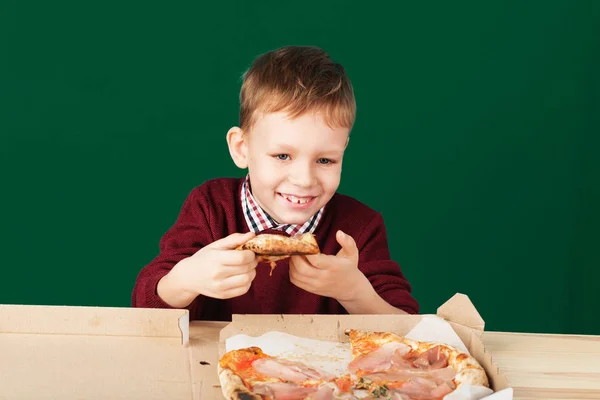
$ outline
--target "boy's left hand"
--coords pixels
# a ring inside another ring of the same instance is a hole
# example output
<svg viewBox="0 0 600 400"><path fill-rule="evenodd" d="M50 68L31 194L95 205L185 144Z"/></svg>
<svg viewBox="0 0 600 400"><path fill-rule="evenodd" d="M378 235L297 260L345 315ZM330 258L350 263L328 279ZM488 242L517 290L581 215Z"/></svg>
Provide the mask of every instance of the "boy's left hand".
<svg viewBox="0 0 600 400"><path fill-rule="evenodd" d="M291 256L289 264L289 273L291 282L297 286L309 292L322 296L334 298L338 301L352 301L354 296L361 291L360 286L369 283L366 277L358 268L359 251L353 238L339 230L336 234L336 239L341 246L340 251L335 255L318 254L303 256Z"/></svg>

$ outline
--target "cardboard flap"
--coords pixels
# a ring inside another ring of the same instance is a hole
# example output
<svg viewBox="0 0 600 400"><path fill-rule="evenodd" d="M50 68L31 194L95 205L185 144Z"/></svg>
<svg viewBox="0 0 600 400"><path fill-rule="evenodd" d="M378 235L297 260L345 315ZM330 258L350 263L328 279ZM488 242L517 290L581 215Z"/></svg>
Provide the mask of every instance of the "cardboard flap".
<svg viewBox="0 0 600 400"><path fill-rule="evenodd" d="M58 306L0 305L0 333L84 335L160 337L172 337L181 338L182 344L186 345L189 341L189 310L170 309L116 308L104 307Z"/></svg>
<svg viewBox="0 0 600 400"><path fill-rule="evenodd" d="M484 330L485 323L479 313L470 300L468 296L458 293L451 298L438 308L437 315L445 320L471 328L479 336Z"/></svg>
<svg viewBox="0 0 600 400"><path fill-rule="evenodd" d="M0 305L0 393L1 399L87 399L91 400L118 399L140 399L149 400L172 399L193 400L193 394L190 361L189 330L189 318L187 310L54 306Z"/></svg>

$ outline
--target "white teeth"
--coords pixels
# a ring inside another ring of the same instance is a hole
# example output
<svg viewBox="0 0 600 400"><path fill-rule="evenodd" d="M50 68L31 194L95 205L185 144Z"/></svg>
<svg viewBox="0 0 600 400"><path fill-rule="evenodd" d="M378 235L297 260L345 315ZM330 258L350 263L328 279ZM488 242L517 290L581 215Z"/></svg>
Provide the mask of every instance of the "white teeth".
<svg viewBox="0 0 600 400"><path fill-rule="evenodd" d="M287 200L293 203L298 204L304 204L308 203L309 200L310 202L310 198L300 198L293 196L282 194L283 197Z"/></svg>

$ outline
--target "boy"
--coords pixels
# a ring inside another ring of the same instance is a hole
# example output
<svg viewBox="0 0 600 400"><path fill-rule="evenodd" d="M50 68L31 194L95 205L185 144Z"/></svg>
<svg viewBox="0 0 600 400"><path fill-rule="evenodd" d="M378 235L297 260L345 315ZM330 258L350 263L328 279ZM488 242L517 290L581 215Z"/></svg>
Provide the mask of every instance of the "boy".
<svg viewBox="0 0 600 400"><path fill-rule="evenodd" d="M159 255L140 271L133 290L132 303L134 307L188 308L192 319L213 320L231 320L231 314L314 314L353 313L368 314L419 313L419 307L398 264L390 259L384 222L380 214L352 198L336 193L340 181L342 160L356 112L353 90L342 66L331 61L326 53L317 48L290 46L260 55L245 74L240 95L240 126L231 128L226 137L232 159L239 168L248 169L246 177L241 179L227 178L213 179L194 189L185 201L176 222L161 239ZM322 254L292 257L278 261L271 277L269 264L258 264L254 252L235 249L259 233L291 234L313 232L319 244Z"/></svg>

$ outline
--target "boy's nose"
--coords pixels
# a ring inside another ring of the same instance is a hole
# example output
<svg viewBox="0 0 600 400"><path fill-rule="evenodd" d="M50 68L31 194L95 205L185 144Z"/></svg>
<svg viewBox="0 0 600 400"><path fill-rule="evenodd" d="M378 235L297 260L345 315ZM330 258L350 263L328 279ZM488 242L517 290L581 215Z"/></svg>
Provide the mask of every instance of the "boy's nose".
<svg viewBox="0 0 600 400"><path fill-rule="evenodd" d="M315 183L315 179L314 172L310 166L301 166L303 167L298 166L292 170L289 176L289 181L296 186L301 187L310 187Z"/></svg>

